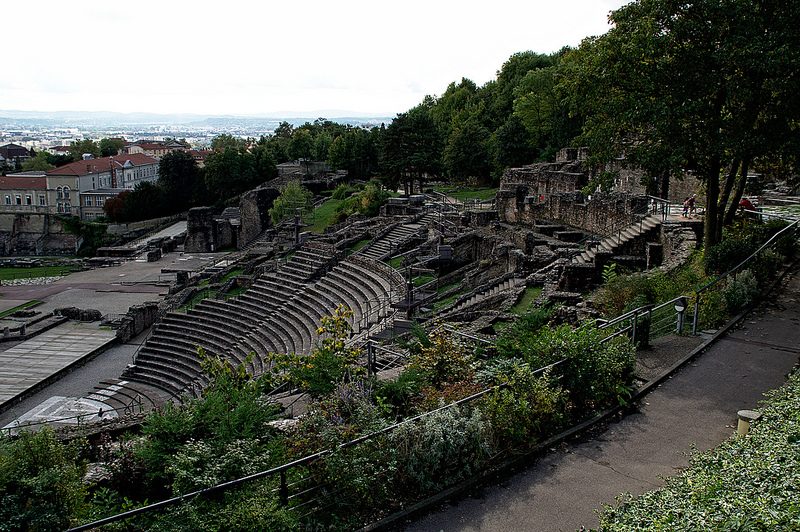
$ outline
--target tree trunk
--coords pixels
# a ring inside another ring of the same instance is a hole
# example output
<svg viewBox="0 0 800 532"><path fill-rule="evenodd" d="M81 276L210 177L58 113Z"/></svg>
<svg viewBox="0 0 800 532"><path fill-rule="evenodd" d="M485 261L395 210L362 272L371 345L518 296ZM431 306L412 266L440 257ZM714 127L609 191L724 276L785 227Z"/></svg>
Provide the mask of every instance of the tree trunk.
<svg viewBox="0 0 800 532"><path fill-rule="evenodd" d="M746 158L742 161L741 170L741 176L734 193L733 200L730 204L724 218L724 224L728 225L732 223L734 219L739 206L740 201L746 186L748 170L750 162L748 158Z"/></svg>
<svg viewBox="0 0 800 532"><path fill-rule="evenodd" d="M719 209L717 217L717 239L721 241L722 235L722 228L724 223L728 201L735 182L737 177L740 163L739 159L734 159L731 164L731 167L728 173L722 189L718 203Z"/></svg>
<svg viewBox="0 0 800 532"><path fill-rule="evenodd" d="M710 164L706 174L706 210L704 224L704 248L707 249L719 242L718 241L717 225L718 219L719 179L719 172L720 168L719 159L715 162Z"/></svg>
<svg viewBox="0 0 800 532"><path fill-rule="evenodd" d="M670 171L664 171L661 176L660 185L660 192L659 197L669 200Z"/></svg>

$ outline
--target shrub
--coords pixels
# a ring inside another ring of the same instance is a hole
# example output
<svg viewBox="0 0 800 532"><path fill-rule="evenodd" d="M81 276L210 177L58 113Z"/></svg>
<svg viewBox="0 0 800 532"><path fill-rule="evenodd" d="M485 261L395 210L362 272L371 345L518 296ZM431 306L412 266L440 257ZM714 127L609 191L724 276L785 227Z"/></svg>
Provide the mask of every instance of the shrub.
<svg viewBox="0 0 800 532"><path fill-rule="evenodd" d="M629 394L629 386L632 380L635 358L635 349L628 339L621 336L603 343L604 333L591 324L574 329L566 324L555 328L545 328L527 345L523 346L521 357L534 368L540 368L556 362L562 359L567 359L556 371L562 375L561 384L568 392L573 407L578 415L606 406L624 402Z"/></svg>
<svg viewBox="0 0 800 532"><path fill-rule="evenodd" d="M303 389L316 399L332 392L338 384L358 378L365 374L365 369L357 362L362 353L360 349L346 346L346 342L351 328L347 319L353 315L352 311L341 305L331 315L322 318L320 327L317 332L323 338L320 344L307 356L292 354L280 354L272 353L268 356L271 362L269 379L272 384L287 381Z"/></svg>
<svg viewBox="0 0 800 532"><path fill-rule="evenodd" d="M702 326L714 328L725 322L728 316L727 306L722 289L712 289L706 291L701 295L699 313L699 321Z"/></svg>
<svg viewBox="0 0 800 532"><path fill-rule="evenodd" d="M730 314L734 314L743 309L752 303L759 292L758 281L751 271L745 270L737 275L734 279L730 280L723 291L723 295L727 309Z"/></svg>
<svg viewBox="0 0 800 532"><path fill-rule="evenodd" d="M381 406L385 409L386 413L395 418L401 418L406 416L411 413L414 400L419 394L425 383L422 373L417 368L406 368L400 373L396 379L378 382L375 394L376 399Z"/></svg>
<svg viewBox="0 0 800 532"><path fill-rule="evenodd" d="M189 441L177 452L167 468L174 479L172 487L174 493L179 494L213 486L222 482L268 469L272 462L270 453L261 447L258 440L238 439L221 446L202 441Z"/></svg>
<svg viewBox="0 0 800 532"><path fill-rule="evenodd" d="M491 425L496 446L508 448L528 447L534 443L536 437L554 432L563 424L566 396L560 386L551 384L549 372L539 376L535 376L529 365L516 360L496 367L501 368L495 377L497 383L504 383L508 386L498 389L483 400L480 408L485 414Z"/></svg>
<svg viewBox="0 0 800 532"><path fill-rule="evenodd" d="M22 432L16 440L0 439L0 530L33 530L37 531L64 530L85 512L86 488L82 481L86 465L79 459L80 443L62 444L50 429L45 429L35 433Z"/></svg>
<svg viewBox="0 0 800 532"><path fill-rule="evenodd" d="M396 450L398 467L397 485L407 490L406 494L415 497L422 493L428 493L468 478L481 468L490 453L490 430L480 411L466 408L453 407L424 417L416 422L402 425L390 434L389 439L390 447Z"/></svg>
<svg viewBox="0 0 800 532"><path fill-rule="evenodd" d="M419 351L411 357L409 366L419 373L429 385L438 387L445 383L453 383L471 379L474 374L472 367L472 358L466 351L463 346L454 341L451 336L441 331L431 334L429 346L420 346Z"/></svg>
<svg viewBox="0 0 800 532"><path fill-rule="evenodd" d="M784 259L775 251L771 249L764 249L757 257L749 267L758 282L759 286L764 287L768 286L774 279Z"/></svg>
<svg viewBox="0 0 800 532"><path fill-rule="evenodd" d="M343 200L350 196L358 190L358 188L348 184L342 183L337 186L332 193L331 196L332 199Z"/></svg>
<svg viewBox="0 0 800 532"><path fill-rule="evenodd" d="M358 193L345 198L343 202L337 209L340 221L352 214L360 214L370 217L377 215L381 206L390 197L390 193L386 190L382 189L377 183L370 182Z"/></svg>

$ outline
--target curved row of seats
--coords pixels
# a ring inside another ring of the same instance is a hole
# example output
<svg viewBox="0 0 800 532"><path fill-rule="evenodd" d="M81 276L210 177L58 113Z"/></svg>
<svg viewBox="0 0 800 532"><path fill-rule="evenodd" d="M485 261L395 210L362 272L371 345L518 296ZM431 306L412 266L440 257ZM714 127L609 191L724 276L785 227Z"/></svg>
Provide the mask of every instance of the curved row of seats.
<svg viewBox="0 0 800 532"><path fill-rule="evenodd" d="M207 353L225 358L236 364L245 364L248 372L256 376L266 371L270 352L307 354L316 346L321 318L330 314L341 304L354 312L349 320L356 332L362 326L380 319L388 309L390 294L395 302L401 295L393 292L391 279L379 268L366 267L363 259L342 261L315 282L310 280L314 268L323 268L323 261L318 255L300 250L277 272L260 277L248 290L238 297L226 300L205 300L186 313L170 313L161 321L137 356L135 366L127 369L122 378L156 386L178 397L194 386L202 386L208 382L202 373L197 353L198 346L204 348Z"/></svg>

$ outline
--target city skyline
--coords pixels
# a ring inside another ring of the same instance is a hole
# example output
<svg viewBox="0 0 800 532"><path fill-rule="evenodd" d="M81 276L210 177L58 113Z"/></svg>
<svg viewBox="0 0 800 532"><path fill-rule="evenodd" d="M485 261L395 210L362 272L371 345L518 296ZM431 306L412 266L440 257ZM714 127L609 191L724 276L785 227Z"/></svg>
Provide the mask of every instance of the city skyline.
<svg viewBox="0 0 800 532"><path fill-rule="evenodd" d="M336 3L309 2L286 5L251 5L235 0L218 9L204 3L179 4L142 1L130 6L89 1L77 5L41 0L34 9L14 3L3 8L14 23L7 29L5 41L25 49L25 61L18 61L11 74L0 79L3 109L50 112L58 111L251 116L392 116L419 103L425 95L441 94L450 82L466 77L481 85L492 79L505 60L514 53L529 50L547 54L579 43L582 39L608 30L607 13L625 3L620 0L565 0L557 4L536 1L520 5L504 0L494 3L490 10L476 2L461 2L452 6L414 1L388 6L359 1ZM20 22L36 13L35 31Z"/></svg>

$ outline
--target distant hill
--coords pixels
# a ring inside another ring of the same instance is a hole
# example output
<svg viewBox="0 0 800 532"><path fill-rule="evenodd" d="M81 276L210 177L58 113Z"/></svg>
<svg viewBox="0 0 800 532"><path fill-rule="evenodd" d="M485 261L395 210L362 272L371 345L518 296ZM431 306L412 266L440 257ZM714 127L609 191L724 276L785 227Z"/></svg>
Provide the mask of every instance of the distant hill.
<svg viewBox="0 0 800 532"><path fill-rule="evenodd" d="M185 125L214 127L261 126L272 128L283 121L298 125L322 117L336 122L354 125L387 123L393 120L391 116L360 115L354 112L338 111L324 111L271 114L260 116L138 113L123 113L99 111L88 112L72 111L56 111L52 112L8 110L0 110L0 124L7 123L56 126L61 125L87 126L140 125Z"/></svg>

